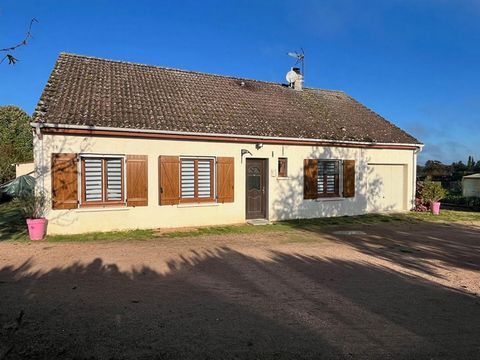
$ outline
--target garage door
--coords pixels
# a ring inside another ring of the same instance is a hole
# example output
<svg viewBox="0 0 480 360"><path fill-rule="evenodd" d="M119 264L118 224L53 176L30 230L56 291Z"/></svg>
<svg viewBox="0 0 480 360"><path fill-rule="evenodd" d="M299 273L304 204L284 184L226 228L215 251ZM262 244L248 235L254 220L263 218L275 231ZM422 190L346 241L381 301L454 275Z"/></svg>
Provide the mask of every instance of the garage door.
<svg viewBox="0 0 480 360"><path fill-rule="evenodd" d="M368 195L369 212L383 212L402 211L406 210L406 166L404 165L376 164L369 164L368 169Z"/></svg>

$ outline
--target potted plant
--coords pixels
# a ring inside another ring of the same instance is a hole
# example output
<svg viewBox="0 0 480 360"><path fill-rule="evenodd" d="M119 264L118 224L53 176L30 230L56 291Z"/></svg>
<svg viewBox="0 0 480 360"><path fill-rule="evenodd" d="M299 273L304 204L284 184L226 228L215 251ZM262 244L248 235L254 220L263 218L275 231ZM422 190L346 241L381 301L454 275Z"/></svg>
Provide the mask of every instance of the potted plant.
<svg viewBox="0 0 480 360"><path fill-rule="evenodd" d="M442 187L440 183L431 181L432 180L428 180L423 183L422 195L423 199L429 203L431 210L434 215L438 215L440 212L440 201L447 195L447 191Z"/></svg>
<svg viewBox="0 0 480 360"><path fill-rule="evenodd" d="M17 198L17 202L23 211L25 215L30 240L42 240L46 233L47 220L44 218L45 204L46 203L45 196L43 193L36 194L32 193L26 193L28 194L23 194Z"/></svg>

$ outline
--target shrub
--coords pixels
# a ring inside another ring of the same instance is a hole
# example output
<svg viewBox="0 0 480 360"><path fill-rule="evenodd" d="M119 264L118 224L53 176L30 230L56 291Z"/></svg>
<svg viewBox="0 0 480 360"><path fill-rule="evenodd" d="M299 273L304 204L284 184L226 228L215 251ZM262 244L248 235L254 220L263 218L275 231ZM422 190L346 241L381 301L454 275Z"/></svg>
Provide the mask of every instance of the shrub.
<svg viewBox="0 0 480 360"><path fill-rule="evenodd" d="M429 211L427 204L424 204L423 199L419 197L416 197L415 200L415 206L413 210L413 211L420 212L425 212Z"/></svg>
<svg viewBox="0 0 480 360"><path fill-rule="evenodd" d="M428 180L423 182L423 188L421 192L422 197L424 201L430 204L441 200L447 196L448 192L442 187L440 183Z"/></svg>
<svg viewBox="0 0 480 360"><path fill-rule="evenodd" d="M447 195L444 200L444 202L450 204L463 206L477 209L480 208L480 197L464 197L460 195Z"/></svg>
<svg viewBox="0 0 480 360"><path fill-rule="evenodd" d="M415 204L413 211L420 212L424 212L429 211L429 204L424 202L424 200L422 194L424 183L423 181L417 181L416 185Z"/></svg>
<svg viewBox="0 0 480 360"><path fill-rule="evenodd" d="M45 209L46 197L42 192L38 194L26 194L19 197L15 199L15 201L24 213L27 219L35 219L42 218L45 213Z"/></svg>

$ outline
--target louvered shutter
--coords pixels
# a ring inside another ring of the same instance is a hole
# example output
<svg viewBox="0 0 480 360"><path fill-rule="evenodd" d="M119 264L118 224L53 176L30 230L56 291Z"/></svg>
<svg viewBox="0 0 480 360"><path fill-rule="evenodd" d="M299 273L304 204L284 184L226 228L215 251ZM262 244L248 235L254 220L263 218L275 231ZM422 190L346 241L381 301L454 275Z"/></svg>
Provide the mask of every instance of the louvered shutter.
<svg viewBox="0 0 480 360"><path fill-rule="evenodd" d="M159 201L160 205L171 205L179 203L180 194L179 190L180 190L179 182L180 174L180 168L179 157L173 156L159 156Z"/></svg>
<svg viewBox="0 0 480 360"><path fill-rule="evenodd" d="M343 196L347 198L354 197L355 195L355 160L344 160L343 163Z"/></svg>
<svg viewBox="0 0 480 360"><path fill-rule="evenodd" d="M127 206L148 206L148 156L144 155L127 155L126 160L126 170L127 192Z"/></svg>
<svg viewBox="0 0 480 360"><path fill-rule="evenodd" d="M217 194L218 202L225 203L234 202L234 157L218 157L217 160Z"/></svg>
<svg viewBox="0 0 480 360"><path fill-rule="evenodd" d="M78 200L77 169L77 155L70 153L58 153L56 154L52 154L52 166L51 170L52 178L52 209L70 209L77 208Z"/></svg>
<svg viewBox="0 0 480 360"><path fill-rule="evenodd" d="M314 159L305 159L304 162L304 199L316 199L318 194L317 192L318 172L318 161Z"/></svg>

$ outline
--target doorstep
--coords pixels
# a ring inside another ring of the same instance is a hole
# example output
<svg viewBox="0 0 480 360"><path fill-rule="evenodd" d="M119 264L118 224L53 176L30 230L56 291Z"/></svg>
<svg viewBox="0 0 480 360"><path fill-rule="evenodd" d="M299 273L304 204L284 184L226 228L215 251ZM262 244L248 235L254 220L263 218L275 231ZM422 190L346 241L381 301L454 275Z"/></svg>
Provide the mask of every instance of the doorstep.
<svg viewBox="0 0 480 360"><path fill-rule="evenodd" d="M265 225L269 225L271 223L266 219L248 219L250 220L246 220L246 223L250 225L257 226Z"/></svg>

